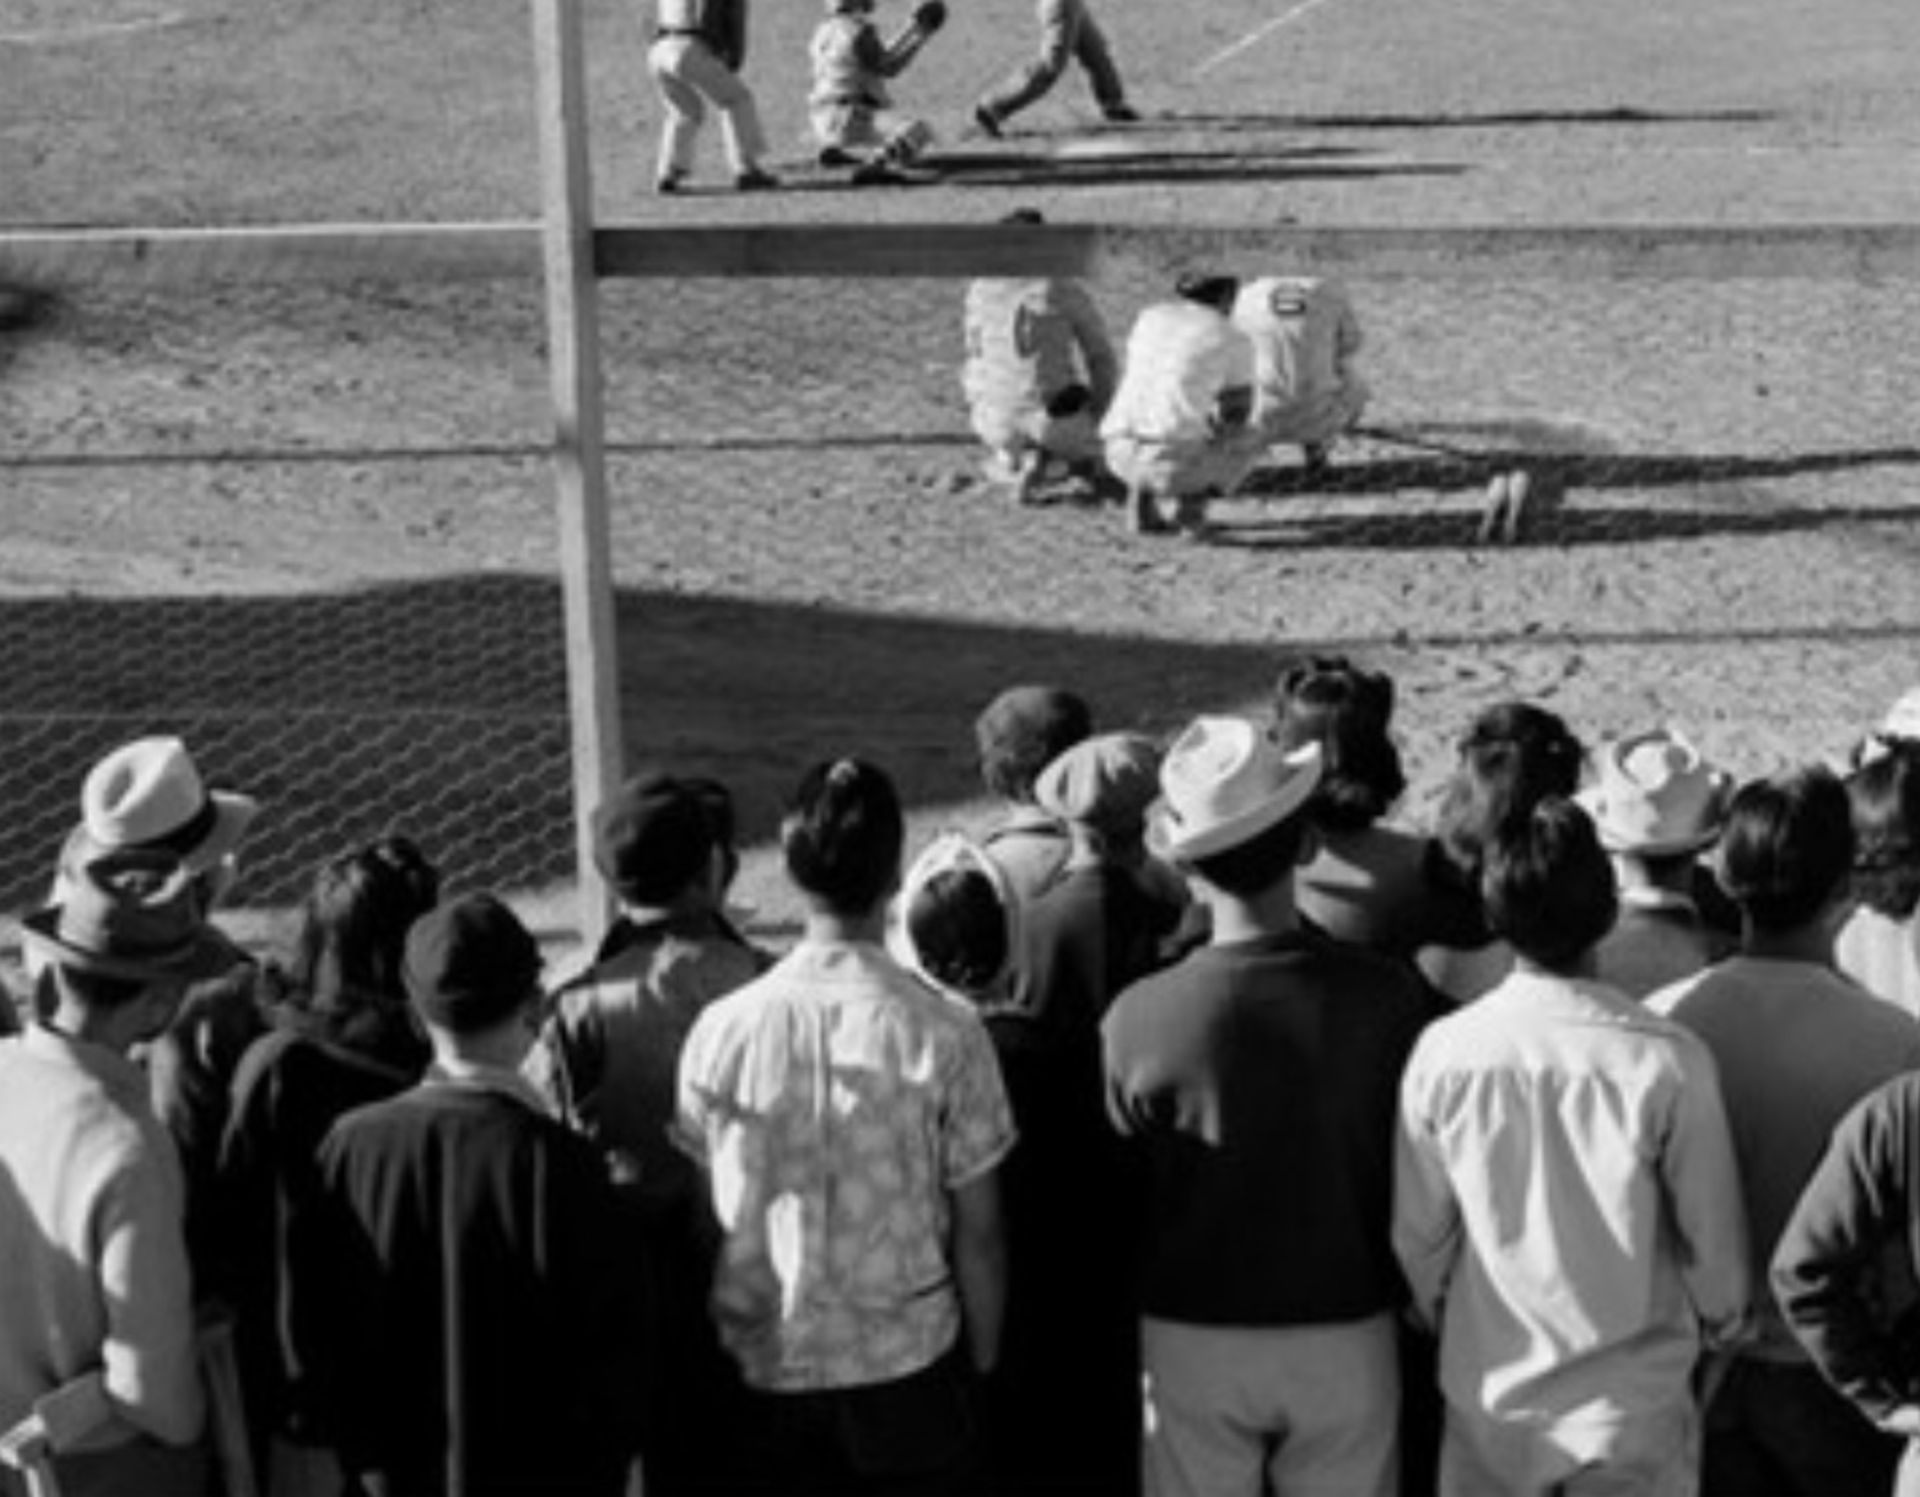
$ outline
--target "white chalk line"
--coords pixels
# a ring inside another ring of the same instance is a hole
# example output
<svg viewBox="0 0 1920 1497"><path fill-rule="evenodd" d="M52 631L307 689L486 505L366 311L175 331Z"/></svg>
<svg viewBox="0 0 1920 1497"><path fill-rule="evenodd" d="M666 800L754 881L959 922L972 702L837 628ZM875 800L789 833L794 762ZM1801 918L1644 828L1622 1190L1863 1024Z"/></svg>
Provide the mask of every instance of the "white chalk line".
<svg viewBox="0 0 1920 1497"><path fill-rule="evenodd" d="M185 12L167 11L152 15L125 20L66 27L45 28L27 31L0 32L0 45L32 46L80 42L177 25L189 19Z"/></svg>
<svg viewBox="0 0 1920 1497"><path fill-rule="evenodd" d="M1324 4L1327 0L1304 0L1301 4L1262 25L1239 40L1205 60L1194 68L1190 76L1198 77L1257 43L1270 33Z"/></svg>

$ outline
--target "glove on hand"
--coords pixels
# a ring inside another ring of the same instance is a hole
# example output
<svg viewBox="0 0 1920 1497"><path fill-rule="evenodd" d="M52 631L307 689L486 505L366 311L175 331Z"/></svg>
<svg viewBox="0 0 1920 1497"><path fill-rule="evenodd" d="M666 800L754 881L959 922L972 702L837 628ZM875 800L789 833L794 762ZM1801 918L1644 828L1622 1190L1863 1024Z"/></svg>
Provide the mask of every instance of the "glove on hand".
<svg viewBox="0 0 1920 1497"><path fill-rule="evenodd" d="M928 37L938 32L944 25L948 17L948 7L944 0L920 0L912 12L913 25Z"/></svg>

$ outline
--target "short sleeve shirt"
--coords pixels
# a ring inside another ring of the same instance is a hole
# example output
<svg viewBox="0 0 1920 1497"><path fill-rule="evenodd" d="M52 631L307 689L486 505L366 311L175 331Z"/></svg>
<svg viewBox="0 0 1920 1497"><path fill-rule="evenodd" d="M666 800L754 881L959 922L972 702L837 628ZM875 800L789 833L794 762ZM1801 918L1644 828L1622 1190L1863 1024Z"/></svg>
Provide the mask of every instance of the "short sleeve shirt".
<svg viewBox="0 0 1920 1497"><path fill-rule="evenodd" d="M937 1361L959 1336L960 1309L947 1252L949 1193L995 1168L1015 1142L1012 1119L991 1042L974 1012L919 983L875 945L807 940L761 978L707 1008L690 1034L678 1072L677 1133L683 1148L705 1163L724 1239L715 1275L712 1306L721 1336L751 1386L776 1392L857 1387L902 1378Z"/></svg>

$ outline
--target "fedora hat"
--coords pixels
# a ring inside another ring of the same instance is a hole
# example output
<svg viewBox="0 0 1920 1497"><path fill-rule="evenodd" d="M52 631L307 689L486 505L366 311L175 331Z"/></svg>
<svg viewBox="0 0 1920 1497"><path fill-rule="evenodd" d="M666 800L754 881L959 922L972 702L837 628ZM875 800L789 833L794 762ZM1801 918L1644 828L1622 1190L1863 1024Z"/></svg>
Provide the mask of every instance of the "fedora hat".
<svg viewBox="0 0 1920 1497"><path fill-rule="evenodd" d="M1271 730L1239 717L1204 716L1194 721L1171 745L1160 768L1160 797L1148 811L1148 848L1159 857L1188 861L1227 851L1272 828L1305 804L1321 777L1321 749L1317 741L1290 751L1282 747Z"/></svg>
<svg viewBox="0 0 1920 1497"><path fill-rule="evenodd" d="M1594 821L1602 846L1610 851L1643 855L1679 854L1697 850L1711 843L1720 833L1731 788L1730 777L1709 765L1683 734L1671 729L1659 729L1606 743L1599 752L1596 783L1576 798Z"/></svg>
<svg viewBox="0 0 1920 1497"><path fill-rule="evenodd" d="M109 852L72 871L65 880L61 901L21 918L22 944L43 963L103 976L146 982L202 975L218 948L204 939L204 926L190 871L176 856L160 851L135 849Z"/></svg>
<svg viewBox="0 0 1920 1497"><path fill-rule="evenodd" d="M244 795L208 789L184 743L175 736L150 736L125 744L94 764L82 788L81 856L140 847L171 854L193 874L215 867L235 849L259 810L257 801Z"/></svg>

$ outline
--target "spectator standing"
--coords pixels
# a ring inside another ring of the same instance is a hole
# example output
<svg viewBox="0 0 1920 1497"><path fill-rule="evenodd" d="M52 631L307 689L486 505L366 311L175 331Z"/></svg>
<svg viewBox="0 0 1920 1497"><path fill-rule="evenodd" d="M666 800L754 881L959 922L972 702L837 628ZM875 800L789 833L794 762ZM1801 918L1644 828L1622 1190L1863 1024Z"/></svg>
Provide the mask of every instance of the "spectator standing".
<svg viewBox="0 0 1920 1497"><path fill-rule="evenodd" d="M1798 769L1747 784L1734 796L1719 852L1720 877L1743 915L1741 949L1735 955L1650 997L1649 1004L1697 1033L1715 1055L1744 1183L1748 1233L1761 1284L1785 1224L1842 1116L1870 1090L1920 1063L1920 1026L1841 976L1833 967L1833 937L1847 906L1854 842L1847 793L1826 769ZM1891 1480L1898 1444L1876 1431L1822 1379L1770 1300L1761 1300L1756 1338L1736 1350L1707 1411L1702 1486L1707 1497L1763 1491L1807 1495L1884 1491Z"/></svg>
<svg viewBox="0 0 1920 1497"><path fill-rule="evenodd" d="M1071 835L1060 819L1036 804L1034 785L1041 772L1060 754L1092 735L1092 713L1086 702L1074 693L1054 685L1034 684L1010 687L994 698L975 720L975 740L981 777L987 792L1002 804L1001 816L984 835L982 846L1006 875L1016 900L1026 905L1060 876L1071 853Z"/></svg>
<svg viewBox="0 0 1920 1497"><path fill-rule="evenodd" d="M214 1181L233 1072L246 1048L266 1029L258 964L210 921L237 876L239 849L260 808L253 797L208 787L194 758L180 738L151 735L110 751L90 769L81 791L81 819L62 848L55 884L55 902L80 869L103 854L147 850L175 858L188 871L201 918L202 957L170 1025L142 1047L155 1109L175 1138L186 1179L188 1241L197 1269L216 1255Z"/></svg>
<svg viewBox="0 0 1920 1497"><path fill-rule="evenodd" d="M1097 1078L1098 1024L1113 999L1124 987L1167 964L1170 943L1181 923L1186 904L1164 865L1150 862L1144 843L1147 809L1158 795L1159 746L1137 732L1095 735L1070 748L1047 766L1034 785L1037 804L1067 827L1071 849L1059 876L1025 910L1017 990L1022 1010L1075 1048L1083 1048Z"/></svg>
<svg viewBox="0 0 1920 1497"><path fill-rule="evenodd" d="M1478 714L1459 744L1458 763L1442 792L1427 871L1434 883L1470 907L1479 902L1483 856L1496 838L1526 821L1535 805L1546 796L1572 797L1580 785L1585 750L1561 717L1525 701L1507 701ZM1459 922L1459 929L1421 949L1417 962L1430 981L1456 1005L1473 1001L1499 983L1512 968L1512 951L1487 925L1482 911Z"/></svg>
<svg viewBox="0 0 1920 1497"><path fill-rule="evenodd" d="M721 1337L747 1384L741 1445L759 1465L745 1486L778 1493L933 1493L971 1490L982 1455L975 1382L997 1365L1006 1284L998 1169L1014 1142L1012 1120L991 1044L976 1015L914 979L883 948L888 901L899 884L905 821L891 780L863 760L818 763L803 776L781 831L786 870L807 904L801 941L765 975L710 1005L696 1021L680 1059L677 1138L702 1165L723 1238L710 1301Z"/></svg>
<svg viewBox="0 0 1920 1497"><path fill-rule="evenodd" d="M1920 849L1920 738L1880 740L1846 780L1857 842L1852 888L1856 903L1836 937L1835 965L1873 994L1894 1004L1913 1017L1920 1015Z"/></svg>
<svg viewBox="0 0 1920 1497"><path fill-rule="evenodd" d="M749 0L658 0L658 24L647 65L667 112L658 151L656 186L661 193L679 192L691 170L697 135L709 103L721 113L723 141L735 187L742 191L761 190L779 185L761 164L768 148L753 93L739 74L745 61Z"/></svg>
<svg viewBox="0 0 1920 1497"><path fill-rule="evenodd" d="M1205 497L1234 490L1260 459L1266 444L1247 424L1253 403L1254 353L1252 341L1230 319L1239 284L1231 275L1191 274L1177 280L1173 298L1147 306L1138 316L1129 335L1120 385L1100 427L1108 467L1127 488L1128 524L1136 534L1159 533L1179 529L1196 536L1205 530Z"/></svg>
<svg viewBox="0 0 1920 1497"><path fill-rule="evenodd" d="M1690 1388L1702 1334L1725 1340L1742 1325L1751 1288L1737 1170L1710 1054L1695 1037L1592 978L1592 950L1614 920L1614 875L1587 816L1569 800L1547 796L1504 827L1483 850L1484 899L1492 926L1514 951L1514 970L1480 1001L1433 1024L1416 1047L1402 1086L1393 1237L1420 1319L1439 1329L1441 1385L1447 1406L1438 1484L1442 1497L1623 1491L1657 1497L1694 1491L1697 1421Z"/></svg>
<svg viewBox="0 0 1920 1497"><path fill-rule="evenodd" d="M1428 842L1384 821L1403 795L1407 783L1392 728L1396 688L1388 675L1363 669L1343 657L1318 657L1286 667L1277 684L1275 712L1279 742L1289 749L1316 742L1322 750L1322 772L1307 813L1315 831L1316 852L1298 873L1296 897L1300 913L1333 937L1411 959L1420 947L1462 926L1478 929L1478 902L1428 878Z"/></svg>
<svg viewBox="0 0 1920 1497"><path fill-rule="evenodd" d="M236 1347L254 1444L253 1463L277 1497L338 1492L339 1473L333 1456L321 1446L309 1374L288 1334L297 1319L290 1233L317 1198L319 1146L334 1122L351 1109L391 1096L417 1083L431 1056L430 1044L409 1006L401 971L407 932L438 900L439 874L408 838L387 837L332 859L319 869L302 906L281 1001L270 1011L270 1030L247 1049L236 1070L216 1181L219 1248L212 1290L232 1301Z"/></svg>
<svg viewBox="0 0 1920 1497"><path fill-rule="evenodd" d="M1700 855L1718 840L1732 789L1729 777L1703 759L1698 750L1680 733L1663 728L1602 744L1597 754L1597 782L1579 796L1614 864L1621 911L1612 932L1601 941L1596 953L1596 978L1640 1000L1732 953L1735 941L1703 917L1695 893L1701 874Z"/></svg>
<svg viewBox="0 0 1920 1497"><path fill-rule="evenodd" d="M1085 0L1036 0L1040 38L1038 54L991 91L974 107L973 125L987 137L998 139L1010 117L1039 101L1056 85L1070 61L1077 62L1086 74L1096 104L1108 124L1136 123L1141 116L1129 103L1106 36Z"/></svg>
<svg viewBox="0 0 1920 1497"><path fill-rule="evenodd" d="M1054 459L1099 485L1105 476L1098 425L1114 394L1118 363L1102 317L1083 282L1063 277L997 278L979 278L968 285L964 309L965 359L961 375L973 429L989 452L985 468L989 480L1009 486L1020 503L1031 501ZM1037 210L1022 208L999 220L1004 225L1035 226L1045 221Z"/></svg>
<svg viewBox="0 0 1920 1497"><path fill-rule="evenodd" d="M184 986L205 959L199 904L186 869L166 853L107 851L69 870L56 903L23 919L21 939L37 963L37 1023L0 1043L0 1322L0 1429L11 1430L55 1397L70 1409L84 1399L92 1426L71 1450L55 1449L55 1474L68 1497L194 1497L207 1476L196 1447L205 1411L195 1354L195 1321L183 1224L184 1188L174 1143L151 1109L146 1083L129 1053L169 1023Z"/></svg>
<svg viewBox="0 0 1920 1497"><path fill-rule="evenodd" d="M699 783L652 771L630 778L594 813L595 861L620 900L621 912L592 966L560 987L528 1071L564 1117L610 1159L634 1245L634 1261L647 1267L657 1335L656 1380L648 1391L647 1487L661 1496L726 1489L730 1454L724 1425L734 1377L705 1308L714 1250L709 1207L697 1169L670 1141L678 1060L693 1023L711 1003L761 974L769 961L728 927L721 912L731 849Z"/></svg>
<svg viewBox="0 0 1920 1497"><path fill-rule="evenodd" d="M374 1494L473 1497L530 1492L622 1495L637 1446L638 1365L649 1350L640 1307L641 1267L623 1253L604 1162L592 1146L547 1114L545 1100L520 1074L541 1004L539 948L511 910L488 894L445 901L414 924L405 943L404 982L433 1047L434 1060L419 1086L344 1115L322 1143L316 1209L292 1231L296 1352L314 1374L323 1435L336 1446L347 1473Z"/></svg>
<svg viewBox="0 0 1920 1497"><path fill-rule="evenodd" d="M1200 717L1172 744L1160 771L1162 797L1149 817L1149 847L1178 866L1211 916L1210 943L1121 993L1102 1024L1109 1107L1141 1183L1135 1204L1145 1397L1145 1487L1153 1497L1304 1491L1387 1494L1396 1488L1399 1393L1395 1324L1401 1289L1389 1239L1393 1121L1398 1074L1430 1007L1424 986L1402 963L1330 940L1302 924L1293 901L1294 870L1312 851L1306 808L1320 771L1316 744L1286 753L1270 732L1238 718Z"/></svg>
<svg viewBox="0 0 1920 1497"><path fill-rule="evenodd" d="M1771 1265L1773 1287L1784 1319L1828 1381L1881 1432L1905 1442L1892 1490L1893 1497L1920 1497L1920 1311L1914 1293L1920 1274L1920 1075L1906 1074L1888 1082L1855 1106L1842 1122L1783 1231Z"/></svg>
<svg viewBox="0 0 1920 1497"><path fill-rule="evenodd" d="M1020 1141L1000 1170L1008 1246L1008 1297L1001 1359L987 1383L992 1459L986 1490L1046 1497L1075 1493L1104 1497L1139 1489L1139 1382L1137 1322L1131 1299L1125 1217L1127 1197L1118 1138L1107 1125L1101 1092L1097 1032L1089 1021L1082 1035L1062 1035L1008 996L1020 930L1019 912L997 867L965 839L949 835L930 844L909 870L900 899L900 929L908 965L941 990L977 1008L995 1045Z"/></svg>

